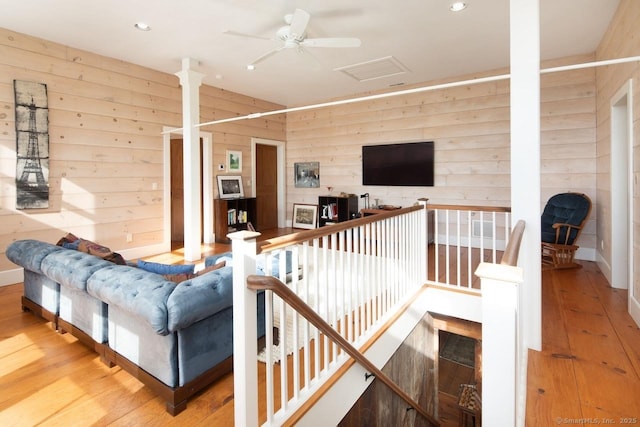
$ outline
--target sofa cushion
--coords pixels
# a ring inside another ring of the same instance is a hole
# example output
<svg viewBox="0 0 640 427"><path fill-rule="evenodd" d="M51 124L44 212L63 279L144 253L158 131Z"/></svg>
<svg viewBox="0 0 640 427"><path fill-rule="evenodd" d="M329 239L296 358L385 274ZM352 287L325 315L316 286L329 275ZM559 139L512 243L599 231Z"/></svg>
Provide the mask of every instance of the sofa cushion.
<svg viewBox="0 0 640 427"><path fill-rule="evenodd" d="M195 278L180 283L170 295L167 302L168 318L168 331L173 332L179 330L233 305L233 271L231 267L224 267Z"/></svg>
<svg viewBox="0 0 640 427"><path fill-rule="evenodd" d="M48 277L61 285L84 291L89 277L97 271L103 268L113 264L100 258L85 253L72 250L63 249L52 253L43 259L41 268L43 273Z"/></svg>
<svg viewBox="0 0 640 427"><path fill-rule="evenodd" d="M88 293L106 303L110 306L115 305L143 320L158 334L165 335L169 333L167 326L167 299L176 286L173 282L167 280L160 275L142 270L134 267L111 264L101 269L91 276L86 284Z"/></svg>
<svg viewBox="0 0 640 427"><path fill-rule="evenodd" d="M7 247L6 255L9 260L18 265L33 272L42 273L41 267L42 261L46 256L54 252L63 250L62 247L35 240L28 239L26 240L19 240L12 243Z"/></svg>

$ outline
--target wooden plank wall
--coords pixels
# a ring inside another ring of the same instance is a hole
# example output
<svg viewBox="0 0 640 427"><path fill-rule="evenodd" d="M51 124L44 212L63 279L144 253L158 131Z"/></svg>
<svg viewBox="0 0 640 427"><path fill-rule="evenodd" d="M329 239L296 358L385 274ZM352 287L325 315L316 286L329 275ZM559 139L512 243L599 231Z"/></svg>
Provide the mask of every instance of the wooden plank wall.
<svg viewBox="0 0 640 427"><path fill-rule="evenodd" d="M640 174L640 65L637 61L631 63L597 68L596 75L598 97L597 104L597 184L598 210L597 241L603 243L603 248L598 247L599 254L602 259L601 268L606 269L611 263L611 204L610 173L611 169L610 142L610 103L612 98L628 80L632 79L634 154L633 188L628 190L633 196L634 250L633 269L634 278L640 277L640 190L638 186ZM638 35L637 24L640 20L640 3L634 0L622 0L611 23L596 52L597 60L603 60L635 56L640 55L640 39ZM636 280L634 294L640 297L640 281Z"/></svg>
<svg viewBox="0 0 640 427"><path fill-rule="evenodd" d="M317 203L317 196L342 192L358 194L369 193L372 205L377 198L380 203L406 206L411 205L420 197L427 197L434 203L477 205L510 206L510 105L509 80L440 90L288 114L287 118L288 210L290 216L292 203ZM568 190L585 192L595 201L595 102L595 71L591 69L544 75L541 84L541 197L544 203L551 195ZM361 145L416 141L435 140L435 187L382 187L361 185ZM303 189L293 187L293 163L319 160L321 188ZM595 213L581 238L581 246L593 249L595 244ZM559 59L546 64L542 67L593 61L593 55ZM449 81L457 81L490 75L506 74L507 70L497 70L483 75L463 76ZM437 80L420 86L443 83Z"/></svg>
<svg viewBox="0 0 640 427"><path fill-rule="evenodd" d="M54 242L67 232L100 242L116 250L160 244L163 236L163 126L178 127L182 126L181 109L181 89L176 76L64 46L0 28L0 167L0 272L16 267L3 256L6 246L13 240L31 238ZM15 206L15 135L13 79L47 83L49 106L50 161L50 208L43 210L16 211ZM214 164L223 163L226 149L243 151L245 162L242 176L250 177L250 137L285 140L285 119L283 115L266 119L233 123L202 129L213 133L214 147ZM201 122L247 114L258 110L275 110L281 106L209 86L203 85L201 89ZM127 233L134 235L131 243L126 242ZM177 61L176 72L181 67Z"/></svg>
<svg viewBox="0 0 640 427"><path fill-rule="evenodd" d="M163 219L158 208L162 203L162 149L160 133L163 125L180 126L180 90L177 77L0 29L1 69L5 79L0 82L1 123L0 144L0 213L4 224L0 233L0 251L13 239L34 237L54 241L65 231L72 231L120 250L160 242ZM372 202L407 206L420 197L429 197L433 202L506 206L510 205L509 148L509 81L496 82L295 113L261 119L231 123L202 130L214 132L214 164L224 163L225 149L242 150L245 161L244 175L249 177L250 137L287 140L287 214L290 218L293 203L316 203L319 195L342 192L361 194L368 191ZM595 71L585 70L546 75L542 81L542 200L557 192L570 190L587 192L595 202ZM15 142L12 82L14 78L48 83L50 107L52 208L37 213L15 211ZM430 140L436 141L436 186L429 188L365 187L361 186L361 144ZM269 103L208 86L201 87L202 122L279 107ZM300 161L319 161L321 165L321 188L299 189L293 186L293 163ZM595 212L582 238L582 247L595 248ZM592 55L555 61L551 65L589 61ZM127 232L135 235L132 244L124 242ZM0 272L10 264L1 256ZM486 74L503 74L504 69ZM154 182L159 189L151 191Z"/></svg>

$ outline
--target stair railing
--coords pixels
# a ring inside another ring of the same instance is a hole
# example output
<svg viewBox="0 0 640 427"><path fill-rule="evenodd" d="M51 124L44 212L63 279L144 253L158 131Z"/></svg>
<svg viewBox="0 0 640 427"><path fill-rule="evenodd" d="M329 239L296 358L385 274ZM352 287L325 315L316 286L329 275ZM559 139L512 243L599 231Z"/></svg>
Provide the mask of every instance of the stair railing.
<svg viewBox="0 0 640 427"><path fill-rule="evenodd" d="M262 290L270 290L276 294L299 314L307 320L321 332L339 346L358 363L364 367L379 380L388 387L434 426L439 426L440 422L420 406L417 402L396 384L373 363L345 339L309 306L281 281L271 276L266 276L250 275L247 279L247 287L255 291Z"/></svg>

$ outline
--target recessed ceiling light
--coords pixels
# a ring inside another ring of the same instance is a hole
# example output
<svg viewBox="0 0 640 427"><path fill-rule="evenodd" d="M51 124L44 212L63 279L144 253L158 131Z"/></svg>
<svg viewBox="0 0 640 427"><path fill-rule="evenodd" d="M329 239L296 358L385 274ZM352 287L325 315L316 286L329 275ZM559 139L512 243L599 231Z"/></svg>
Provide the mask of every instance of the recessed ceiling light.
<svg viewBox="0 0 640 427"><path fill-rule="evenodd" d="M250 71L256 70L255 69L255 65L251 64L250 64L246 66L246 69Z"/></svg>
<svg viewBox="0 0 640 427"><path fill-rule="evenodd" d="M151 29L151 27L147 24L143 22L139 22L135 24L134 23L134 27L139 30L144 31L150 31Z"/></svg>
<svg viewBox="0 0 640 427"><path fill-rule="evenodd" d="M461 1L456 1L452 3L451 2L450 9L453 12L458 12L464 10L467 6L467 4L465 2Z"/></svg>

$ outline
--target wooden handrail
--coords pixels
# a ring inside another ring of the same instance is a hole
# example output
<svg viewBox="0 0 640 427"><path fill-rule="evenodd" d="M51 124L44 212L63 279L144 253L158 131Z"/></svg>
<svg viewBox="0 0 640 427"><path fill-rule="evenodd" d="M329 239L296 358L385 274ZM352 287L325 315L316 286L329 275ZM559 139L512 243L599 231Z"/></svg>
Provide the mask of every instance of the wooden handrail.
<svg viewBox="0 0 640 427"><path fill-rule="evenodd" d="M258 244L258 253L270 251L289 246L298 244L318 238L334 234L343 231L385 219L419 210L423 208L420 204L414 206L387 211L377 214L345 221L311 230L306 230L266 240Z"/></svg>
<svg viewBox="0 0 640 427"><path fill-rule="evenodd" d="M500 212L511 212L511 207L491 206L484 206L462 205L440 204L428 204L427 207L428 210L450 210L473 211L477 211Z"/></svg>
<svg viewBox="0 0 640 427"><path fill-rule="evenodd" d="M247 285L249 289L258 290L270 290L275 293L288 304L324 334L337 344L350 356L358 363L367 369L377 378L387 386L434 426L440 426L439 421L426 411L405 392L400 388L385 374L379 369L337 332L309 306L297 296L294 292L278 279L271 276L251 275L247 277Z"/></svg>
<svg viewBox="0 0 640 427"><path fill-rule="evenodd" d="M512 230L510 238L502 258L500 264L505 265L515 266L517 262L522 239L525 227L525 222L520 219Z"/></svg>

